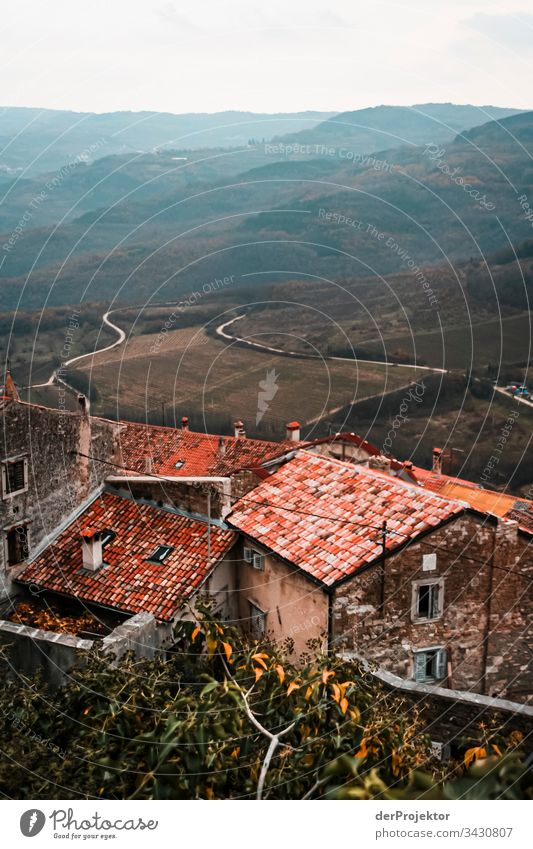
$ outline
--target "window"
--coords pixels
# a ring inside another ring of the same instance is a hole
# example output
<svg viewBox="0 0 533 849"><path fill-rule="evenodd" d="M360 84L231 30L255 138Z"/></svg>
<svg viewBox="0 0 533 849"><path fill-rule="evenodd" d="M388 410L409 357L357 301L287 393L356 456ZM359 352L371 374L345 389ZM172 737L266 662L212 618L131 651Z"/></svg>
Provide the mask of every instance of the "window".
<svg viewBox="0 0 533 849"><path fill-rule="evenodd" d="M423 571L434 571L437 567L437 556L435 552L428 554L424 554L422 558L422 567Z"/></svg>
<svg viewBox="0 0 533 849"><path fill-rule="evenodd" d="M165 545L161 545L157 547L153 553L148 559L149 562L161 564L168 556L173 550L173 548L169 546Z"/></svg>
<svg viewBox="0 0 533 849"><path fill-rule="evenodd" d="M445 649L439 648L434 648L415 652L414 659L414 679L418 682L428 682L440 680L446 677L446 673L447 657Z"/></svg>
<svg viewBox="0 0 533 849"><path fill-rule="evenodd" d="M103 548L111 542L116 537L116 533L111 530L107 529L102 532L101 543Z"/></svg>
<svg viewBox="0 0 533 849"><path fill-rule="evenodd" d="M176 469L178 469L182 468L185 464L185 460L181 459L179 459L174 465Z"/></svg>
<svg viewBox="0 0 533 849"><path fill-rule="evenodd" d="M252 635L258 638L265 636L266 626L266 613L257 606L250 602L250 628Z"/></svg>
<svg viewBox="0 0 533 849"><path fill-rule="evenodd" d="M244 547L243 552L244 561L251 564L255 569L260 570L264 570L264 555L257 551L249 547Z"/></svg>
<svg viewBox="0 0 533 849"><path fill-rule="evenodd" d="M27 459L16 459L18 460L7 461L2 464L2 494L4 499L22 492L26 491L28 487L28 463Z"/></svg>
<svg viewBox="0 0 533 849"><path fill-rule="evenodd" d="M442 610L443 580L429 582L428 581L420 582L415 582L413 586L412 615L413 622L423 622L440 618Z"/></svg>
<svg viewBox="0 0 533 849"><path fill-rule="evenodd" d="M13 566L24 561L27 557L29 552L28 537L28 528L24 525L20 525L7 531L6 536L6 546L7 562L9 566Z"/></svg>

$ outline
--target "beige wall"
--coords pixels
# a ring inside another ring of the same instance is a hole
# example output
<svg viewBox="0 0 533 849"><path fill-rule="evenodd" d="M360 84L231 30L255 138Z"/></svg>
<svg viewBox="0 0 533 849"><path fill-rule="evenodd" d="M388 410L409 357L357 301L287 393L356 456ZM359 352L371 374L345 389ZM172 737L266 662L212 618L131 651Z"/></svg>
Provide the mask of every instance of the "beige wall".
<svg viewBox="0 0 533 849"><path fill-rule="evenodd" d="M250 602L266 613L266 636L281 642L289 636L294 642L294 654L298 655L307 650L307 641L324 634L324 647L326 646L327 630L328 598L324 590L309 579L300 571L290 567L271 554L264 554L264 570L259 570L244 561L242 542L235 549L239 603L239 612L244 630L249 626ZM251 542L243 544L262 553L266 551Z"/></svg>

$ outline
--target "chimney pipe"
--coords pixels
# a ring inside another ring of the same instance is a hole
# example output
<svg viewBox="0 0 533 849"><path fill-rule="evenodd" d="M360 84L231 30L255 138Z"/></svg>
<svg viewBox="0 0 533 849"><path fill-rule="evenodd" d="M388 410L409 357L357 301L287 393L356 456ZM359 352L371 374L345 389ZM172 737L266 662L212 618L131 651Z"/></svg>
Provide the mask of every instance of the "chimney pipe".
<svg viewBox="0 0 533 849"><path fill-rule="evenodd" d="M296 442L300 441L300 423L296 421L292 421L286 425L286 438L287 440Z"/></svg>
<svg viewBox="0 0 533 849"><path fill-rule="evenodd" d="M235 438L244 437L245 437L245 433L243 421L238 420L234 422L234 434Z"/></svg>
<svg viewBox="0 0 533 849"><path fill-rule="evenodd" d="M80 393L78 396L78 402L81 412L84 416L89 414L89 400L85 395Z"/></svg>
<svg viewBox="0 0 533 849"><path fill-rule="evenodd" d="M442 449L438 447L433 447L432 464L432 471L439 475L442 474Z"/></svg>
<svg viewBox="0 0 533 849"><path fill-rule="evenodd" d="M189 420L187 416L183 416L181 422L182 430L188 431L189 429Z"/></svg>
<svg viewBox="0 0 533 849"><path fill-rule="evenodd" d="M150 455L145 456L145 471L147 474L151 474L152 470L152 459Z"/></svg>
<svg viewBox="0 0 533 849"><path fill-rule="evenodd" d="M103 563L102 533L92 528L86 528L82 533L82 552L83 568L92 571L96 571L102 567Z"/></svg>
<svg viewBox="0 0 533 849"><path fill-rule="evenodd" d="M220 456L224 456L226 452L226 443L222 435L219 439L218 446L218 455Z"/></svg>

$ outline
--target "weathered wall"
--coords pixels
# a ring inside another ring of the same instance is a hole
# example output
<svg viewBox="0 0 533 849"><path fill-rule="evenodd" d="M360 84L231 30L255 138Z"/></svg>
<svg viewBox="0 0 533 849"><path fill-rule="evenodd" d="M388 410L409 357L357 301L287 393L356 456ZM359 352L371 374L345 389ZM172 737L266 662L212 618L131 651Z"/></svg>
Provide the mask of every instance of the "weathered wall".
<svg viewBox="0 0 533 849"><path fill-rule="evenodd" d="M123 477L118 480L113 475L109 485L118 490L125 490L137 499L143 499L162 506L180 509L192 514L207 516L209 511L212 518L216 519L227 513L231 503L229 496L230 481L216 481L208 482L175 480L171 481L146 480L142 481Z"/></svg>
<svg viewBox="0 0 533 849"><path fill-rule="evenodd" d="M242 627L246 630L249 626L249 602L266 612L266 635L281 642L289 636L294 642L294 653L298 655L307 650L307 640L327 635L328 611L328 598L322 588L314 583L298 570L290 567L270 554L265 554L263 571L257 570L243 560L243 543L239 542L235 550L239 607L239 615ZM263 550L251 542L246 544L259 551Z"/></svg>
<svg viewBox="0 0 533 849"><path fill-rule="evenodd" d="M380 564L376 565L336 589L334 599L333 631L336 645L349 647L401 677L413 677L414 652L425 648L444 647L448 654L450 677L441 685L504 697L524 698L533 691L533 675L530 661L533 645L527 645L528 607L531 603L531 581L517 573L531 568L531 551L516 533L516 525L502 521L496 524L467 515L425 537L385 561L383 590ZM440 618L423 622L414 622L412 615L413 582L443 579L443 606ZM423 555L436 551L436 570L423 572ZM381 608L382 591L385 603Z"/></svg>
<svg viewBox="0 0 533 849"><path fill-rule="evenodd" d="M11 457L23 455L28 459L29 484L26 492L0 500L0 524L3 539L0 548L0 597L4 597L10 588L10 580L21 568L8 569L3 545L6 529L27 521L29 528L29 553L69 515L109 474L110 466L79 454L87 454L91 457L109 461L115 457L115 427L112 423L82 415L13 401L4 402L1 411L2 444L0 450L0 462Z"/></svg>
<svg viewBox="0 0 533 849"><path fill-rule="evenodd" d="M26 625L0 620L0 645L7 648L7 662L2 661L4 678L17 677L17 672L32 676L40 672L45 682L53 689L64 683L69 671L80 659L78 652L92 650L95 641L78 638L74 635L44 631Z"/></svg>

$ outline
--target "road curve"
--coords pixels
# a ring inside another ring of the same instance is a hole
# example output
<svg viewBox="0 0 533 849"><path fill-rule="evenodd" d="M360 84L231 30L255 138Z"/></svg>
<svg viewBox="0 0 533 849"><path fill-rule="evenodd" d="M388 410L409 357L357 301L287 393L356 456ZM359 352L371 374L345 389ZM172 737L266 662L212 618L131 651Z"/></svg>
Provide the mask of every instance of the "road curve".
<svg viewBox="0 0 533 849"><path fill-rule="evenodd" d="M387 365L391 367L406 368L444 374L447 373L447 369L412 364L389 362L380 360L376 361L353 358L333 356L323 356L289 351L265 345L240 337L231 335L225 332L225 328L231 325L235 322L245 317L246 314L242 314L220 325L216 329L216 334L225 339L233 342L237 341L250 347L266 351L292 357L339 361L357 363L357 362L381 365Z"/></svg>

